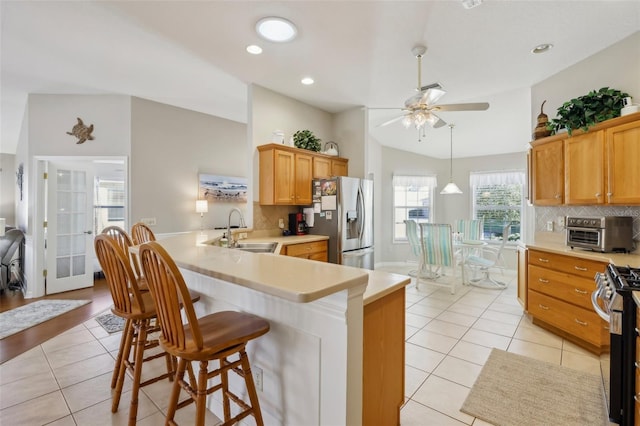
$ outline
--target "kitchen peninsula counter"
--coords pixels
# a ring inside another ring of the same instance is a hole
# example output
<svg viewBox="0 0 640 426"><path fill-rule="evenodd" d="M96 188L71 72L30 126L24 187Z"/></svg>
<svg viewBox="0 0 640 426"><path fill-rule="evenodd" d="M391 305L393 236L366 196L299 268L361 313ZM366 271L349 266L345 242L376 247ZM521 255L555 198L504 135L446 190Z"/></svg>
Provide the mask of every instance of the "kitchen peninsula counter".
<svg viewBox="0 0 640 426"><path fill-rule="evenodd" d="M180 234L158 240L180 267L188 287L203 296L195 305L197 316L224 310L238 310L253 313L269 321L272 330L246 347L253 367L263 372L262 388L258 392L266 426L292 424L321 425L374 424L365 419L387 415L399 422L399 411L404 399L404 288L411 280L407 276L362 269L268 253L253 253L210 245L211 241L222 236L218 230ZM306 243L328 238L316 235L294 236L261 236L257 233L247 232L249 237L241 242L277 242L276 254L282 245ZM218 416L222 416L221 402L209 397L207 406ZM374 373L363 374L374 363ZM378 393L369 395L364 385Z"/></svg>

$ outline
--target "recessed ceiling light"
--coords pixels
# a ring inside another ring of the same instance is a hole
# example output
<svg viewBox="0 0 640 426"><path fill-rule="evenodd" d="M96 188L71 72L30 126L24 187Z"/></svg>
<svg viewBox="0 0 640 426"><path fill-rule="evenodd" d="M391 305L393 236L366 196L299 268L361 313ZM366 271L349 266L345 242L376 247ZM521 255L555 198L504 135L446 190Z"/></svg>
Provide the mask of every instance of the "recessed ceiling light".
<svg viewBox="0 0 640 426"><path fill-rule="evenodd" d="M467 9L469 9L473 8L482 4L482 0L462 0L463 7Z"/></svg>
<svg viewBox="0 0 640 426"><path fill-rule="evenodd" d="M552 48L554 47L552 46L554 45L545 43L546 44L542 44L538 45L531 50L532 53L537 54L546 52Z"/></svg>
<svg viewBox="0 0 640 426"><path fill-rule="evenodd" d="M283 18L277 17L266 17L259 20L256 25L256 30L260 36L270 41L277 42L286 42L294 39L297 34L297 29L293 23Z"/></svg>
<svg viewBox="0 0 640 426"><path fill-rule="evenodd" d="M310 77L304 77L303 79L302 77L301 83L305 85L310 85L314 83L314 79Z"/></svg>
<svg viewBox="0 0 640 426"><path fill-rule="evenodd" d="M246 47L246 51L251 54L257 55L262 53L262 51L263 51L261 47L257 45L249 45Z"/></svg>

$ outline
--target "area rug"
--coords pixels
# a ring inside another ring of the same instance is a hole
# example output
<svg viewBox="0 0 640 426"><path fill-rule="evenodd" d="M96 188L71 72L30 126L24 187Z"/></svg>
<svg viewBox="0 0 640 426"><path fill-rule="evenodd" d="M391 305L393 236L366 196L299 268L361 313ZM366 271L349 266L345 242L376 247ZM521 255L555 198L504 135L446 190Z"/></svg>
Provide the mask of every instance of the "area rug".
<svg viewBox="0 0 640 426"><path fill-rule="evenodd" d="M50 300L41 300L1 313L0 314L0 339L1 339L41 323L72 310L91 302L90 300L60 300L52 299Z"/></svg>
<svg viewBox="0 0 640 426"><path fill-rule="evenodd" d="M590 374L496 349L494 348L462 406L461 411L497 426L560 425L566 426L609 425L601 375Z"/></svg>
<svg viewBox="0 0 640 426"><path fill-rule="evenodd" d="M94 319L109 333L114 333L122 331L124 327L125 323L124 319L109 312L98 316Z"/></svg>

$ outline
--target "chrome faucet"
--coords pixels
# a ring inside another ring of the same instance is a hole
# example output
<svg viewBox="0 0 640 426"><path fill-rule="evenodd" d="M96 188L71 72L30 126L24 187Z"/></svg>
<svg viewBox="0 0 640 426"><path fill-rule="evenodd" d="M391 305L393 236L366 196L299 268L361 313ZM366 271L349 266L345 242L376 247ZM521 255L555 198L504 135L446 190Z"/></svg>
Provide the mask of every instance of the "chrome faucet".
<svg viewBox="0 0 640 426"><path fill-rule="evenodd" d="M235 247L238 241L234 239L231 232L231 227L230 223L232 214L235 212L237 212L240 218L240 223L239 227L242 228L246 227L243 215L240 209L236 208L233 208L230 212L228 218L227 233L228 243L229 247Z"/></svg>

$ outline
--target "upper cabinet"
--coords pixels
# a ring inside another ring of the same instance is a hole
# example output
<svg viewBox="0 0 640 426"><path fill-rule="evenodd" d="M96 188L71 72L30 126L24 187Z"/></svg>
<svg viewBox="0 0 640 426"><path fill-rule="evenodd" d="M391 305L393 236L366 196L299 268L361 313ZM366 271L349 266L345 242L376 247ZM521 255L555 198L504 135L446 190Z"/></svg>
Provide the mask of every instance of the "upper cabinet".
<svg viewBox="0 0 640 426"><path fill-rule="evenodd" d="M259 154L259 201L261 205L310 205L312 201L312 179L333 176L346 176L348 169L348 159L339 158L278 144L268 144L257 147Z"/></svg>
<svg viewBox="0 0 640 426"><path fill-rule="evenodd" d="M638 170L638 162L640 158L640 119L633 122L620 125L607 129L606 134L607 174L608 178L607 185L607 200L609 204L620 204L625 205L640 204L640 174Z"/></svg>
<svg viewBox="0 0 640 426"><path fill-rule="evenodd" d="M587 205L610 204L633 205L640 204L640 176L637 172L637 161L640 157L640 112L604 122L592 127L589 132L575 131L572 137L562 134L532 141L530 179L531 199L534 205Z"/></svg>
<svg viewBox="0 0 640 426"><path fill-rule="evenodd" d="M564 186L563 145L561 140L534 145L531 152L531 178L532 176L531 189L532 203L536 205L550 206L563 204L564 198Z"/></svg>

